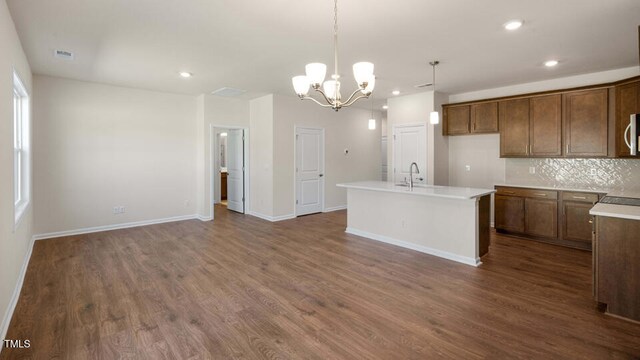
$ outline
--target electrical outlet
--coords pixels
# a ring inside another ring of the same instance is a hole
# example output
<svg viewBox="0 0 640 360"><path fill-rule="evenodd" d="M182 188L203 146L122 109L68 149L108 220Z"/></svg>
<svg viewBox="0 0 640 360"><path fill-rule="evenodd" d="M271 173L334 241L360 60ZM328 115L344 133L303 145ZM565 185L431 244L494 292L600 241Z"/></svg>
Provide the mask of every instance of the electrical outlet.
<svg viewBox="0 0 640 360"><path fill-rule="evenodd" d="M113 207L112 211L113 213L114 214L118 214L119 212L119 207Z"/></svg>
<svg viewBox="0 0 640 360"><path fill-rule="evenodd" d="M126 208L124 206L120 206L119 209L119 210L121 214L126 212Z"/></svg>
<svg viewBox="0 0 640 360"><path fill-rule="evenodd" d="M471 170L471 166L469 165L465 165L465 171L470 172Z"/></svg>
<svg viewBox="0 0 640 360"><path fill-rule="evenodd" d="M590 171L590 175L593 176L597 176L597 169L593 168L591 168Z"/></svg>
<svg viewBox="0 0 640 360"><path fill-rule="evenodd" d="M537 169L533 166L532 166L530 167L529 168L529 174L535 174L536 170Z"/></svg>

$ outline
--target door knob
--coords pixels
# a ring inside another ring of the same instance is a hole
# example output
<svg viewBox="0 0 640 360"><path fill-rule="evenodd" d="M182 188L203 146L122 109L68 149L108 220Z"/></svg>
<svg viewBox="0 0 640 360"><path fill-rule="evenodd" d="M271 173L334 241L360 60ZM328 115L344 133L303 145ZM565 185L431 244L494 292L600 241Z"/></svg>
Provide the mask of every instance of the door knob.
<svg viewBox="0 0 640 360"><path fill-rule="evenodd" d="M319 177L323 177L324 175L323 174L319 174Z"/></svg>

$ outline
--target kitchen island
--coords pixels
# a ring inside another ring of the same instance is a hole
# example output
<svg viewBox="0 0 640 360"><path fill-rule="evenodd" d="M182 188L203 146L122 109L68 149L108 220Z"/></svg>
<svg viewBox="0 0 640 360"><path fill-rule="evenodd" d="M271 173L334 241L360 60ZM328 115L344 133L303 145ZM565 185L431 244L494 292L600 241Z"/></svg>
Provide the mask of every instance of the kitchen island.
<svg viewBox="0 0 640 360"><path fill-rule="evenodd" d="M474 266L480 265L482 256L488 252L490 225L490 196L496 190L441 186L417 185L413 188L382 181L364 181L336 185L347 189L347 227L346 232L352 234L396 245Z"/></svg>

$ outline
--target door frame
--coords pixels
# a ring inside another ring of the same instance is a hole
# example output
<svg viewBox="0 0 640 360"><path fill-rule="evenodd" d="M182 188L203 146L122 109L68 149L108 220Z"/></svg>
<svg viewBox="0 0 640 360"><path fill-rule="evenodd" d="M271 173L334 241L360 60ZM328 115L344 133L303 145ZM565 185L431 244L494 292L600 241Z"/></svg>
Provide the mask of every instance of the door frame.
<svg viewBox="0 0 640 360"><path fill-rule="evenodd" d="M323 213L325 210L326 184L326 148L325 129L319 127L294 125L293 140L293 179L294 183L293 190L293 210L294 217L298 217L297 210L296 202L297 192L297 175L296 171L297 159L297 143L296 136L299 129L320 130L322 138L322 156L323 160L322 163L323 165L321 170L324 175L321 180L322 184L322 189L321 208Z"/></svg>
<svg viewBox="0 0 640 360"><path fill-rule="evenodd" d="M411 127L420 126L424 126L426 135L425 139L426 151L425 158L427 163L426 166L428 166L429 162L429 156L428 158L429 150L429 146L428 141L429 135L428 128L428 124L425 120L425 122L416 122L410 123L394 124L392 127L392 133L391 156L391 161L393 172L387 172L389 180L389 174L391 174L391 182L395 183L396 179L395 174L395 170L396 166L395 161L395 137L397 128ZM427 176L425 179L425 184L429 184L429 179ZM387 165L389 169L389 159L387 159ZM386 146L389 146L388 141Z"/></svg>
<svg viewBox="0 0 640 360"><path fill-rule="evenodd" d="M250 136L248 127L240 126L233 126L221 124L215 124L211 123L209 126L209 133L210 137L209 146L209 167L210 179L209 184L210 196L208 201L211 212L211 219L216 218L213 209L215 202L215 186L220 181L216 181L217 176L213 176L214 170L213 166L214 162L214 157L217 156L216 150L219 144L215 135L215 128L228 129L237 129L244 130L244 210L244 214L248 214L250 211L250 176L249 136Z"/></svg>

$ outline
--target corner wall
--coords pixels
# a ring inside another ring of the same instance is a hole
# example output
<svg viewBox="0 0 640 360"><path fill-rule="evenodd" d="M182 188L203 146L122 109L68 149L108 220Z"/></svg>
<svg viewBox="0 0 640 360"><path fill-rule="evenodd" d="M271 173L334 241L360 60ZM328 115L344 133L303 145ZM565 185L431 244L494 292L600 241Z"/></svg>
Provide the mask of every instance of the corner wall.
<svg viewBox="0 0 640 360"><path fill-rule="evenodd" d="M0 290L0 340L4 339L17 300L32 247L33 202L34 194L31 190L31 204L27 209L18 225L14 225L13 180L13 68L18 73L25 86L33 104L32 76L30 67L23 50L10 14L5 1L1 0L0 5L0 137Z"/></svg>
<svg viewBox="0 0 640 360"><path fill-rule="evenodd" d="M193 217L196 213L197 174L197 98L192 96L141 90L37 75L34 79L34 186L36 234L48 234L162 219ZM127 211L122 214L113 214L113 206L124 206Z"/></svg>
<svg viewBox="0 0 640 360"><path fill-rule="evenodd" d="M375 130L368 130L368 120L371 116L371 110L352 107L342 109L338 112L292 97L273 95L274 148L273 183L274 202L273 209L275 217L286 217L293 216L295 212L294 180L295 126L321 128L325 129L325 209L330 210L343 208L347 205L346 189L336 187L338 183L366 180L380 180L381 158L381 139L380 112L373 112L378 122ZM344 155L344 149L349 149L348 155Z"/></svg>

